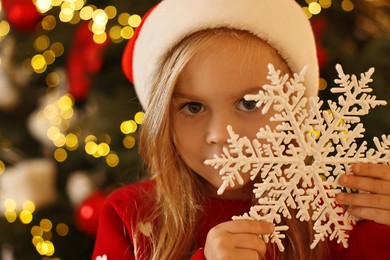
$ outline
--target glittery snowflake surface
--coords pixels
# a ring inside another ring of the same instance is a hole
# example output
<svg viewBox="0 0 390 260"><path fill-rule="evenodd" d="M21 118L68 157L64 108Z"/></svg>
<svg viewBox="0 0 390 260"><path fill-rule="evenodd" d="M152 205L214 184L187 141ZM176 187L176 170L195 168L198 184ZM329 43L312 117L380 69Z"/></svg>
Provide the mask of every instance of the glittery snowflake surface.
<svg viewBox="0 0 390 260"><path fill-rule="evenodd" d="M335 195L343 190L338 183L338 178L347 172L351 163L365 162L390 164L390 135L374 139L375 148L368 149L365 141L358 146L356 140L364 136L365 129L359 118L369 113L370 109L387 103L369 94L373 91L368 85L372 80L373 68L361 75L360 80L354 75L346 75L340 65L335 66L340 77L334 81L338 86L331 89L331 92L340 94L337 102L328 101L328 109L322 109L324 102L317 97L306 98L304 82L305 68L290 79L287 75L283 75L270 64L268 78L271 84L267 84L255 95L247 95L244 99L256 101L263 114L271 110L275 113L271 120L276 122L276 127L267 126L260 128L256 139L251 140L245 136L237 135L230 125L227 129L229 133L228 145L221 155L215 155L213 159L206 160L205 163L219 169L223 182L217 193L222 194L227 187L243 182L241 174L250 174L252 180L256 180L254 194L259 202L250 208L249 212L234 218L263 220L275 223L275 231L270 235L264 236L265 240L276 244L280 251L284 251L283 240L288 226L281 224L281 217L297 218L301 221L313 221L315 234L310 247L314 248L319 242L327 237L331 240L335 239L345 247L348 246L348 230L352 229L355 219L346 212L343 207L336 202ZM294 209L297 215L292 215L290 209Z"/></svg>

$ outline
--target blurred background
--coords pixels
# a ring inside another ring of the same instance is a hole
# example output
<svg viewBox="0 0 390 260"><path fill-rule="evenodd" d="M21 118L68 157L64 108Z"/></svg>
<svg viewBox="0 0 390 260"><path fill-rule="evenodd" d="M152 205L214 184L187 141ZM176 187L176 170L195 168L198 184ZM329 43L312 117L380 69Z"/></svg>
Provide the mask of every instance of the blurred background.
<svg viewBox="0 0 390 260"><path fill-rule="evenodd" d="M121 69L121 55L126 42L131 38L143 15L158 0L0 0L0 259L89 259L93 248L98 213L104 199L111 191L122 185L139 180L143 175L143 168L137 152L137 132L144 116L131 85L125 78ZM390 103L390 2L386 0L299 0L298 2L312 23L318 43L317 49L321 72L320 95L322 99L336 99L329 91L337 74L334 66L340 62L347 74L360 74L375 66L371 86L378 97ZM366 127L366 136L361 140L372 144L372 137L390 133L389 106L376 108L362 119Z"/></svg>

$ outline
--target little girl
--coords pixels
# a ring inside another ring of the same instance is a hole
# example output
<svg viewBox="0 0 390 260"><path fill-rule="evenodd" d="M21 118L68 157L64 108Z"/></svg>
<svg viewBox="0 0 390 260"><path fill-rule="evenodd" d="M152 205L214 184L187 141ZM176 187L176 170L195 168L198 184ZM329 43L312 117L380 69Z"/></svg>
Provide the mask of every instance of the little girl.
<svg viewBox="0 0 390 260"><path fill-rule="evenodd" d="M227 125L232 125L237 135L255 138L260 127L273 126L269 119L272 115L272 110L263 116L255 101L245 101L244 95L257 93L267 81L268 63L272 64L283 73L298 73L304 66L308 66L305 82L308 97L317 95L318 71L314 38L309 22L297 3L293 0L164 0L146 14L141 25L124 51L123 64L125 74L133 82L139 99L145 110L144 123L141 130L139 143L140 153L148 168L150 175L148 180L120 188L109 196L101 213L93 259L199 259L383 259L390 256L386 246L390 245L390 167L385 165L361 164L352 166L353 175L344 175L340 182L343 186L366 191L360 194L338 194L338 202L349 206L350 213L365 220L359 221L350 234L349 249L344 249L334 242L324 241L313 250L309 248L313 231L313 223L290 218L282 221L289 226L285 241L285 251L281 252L271 243L265 243L260 236L272 233L274 228L272 223L249 220L231 220L232 216L245 214L255 201L253 197L253 183L246 174L242 174L243 184L225 190L219 197L216 193L222 182L217 170L204 164L205 160L222 153L228 138Z"/></svg>

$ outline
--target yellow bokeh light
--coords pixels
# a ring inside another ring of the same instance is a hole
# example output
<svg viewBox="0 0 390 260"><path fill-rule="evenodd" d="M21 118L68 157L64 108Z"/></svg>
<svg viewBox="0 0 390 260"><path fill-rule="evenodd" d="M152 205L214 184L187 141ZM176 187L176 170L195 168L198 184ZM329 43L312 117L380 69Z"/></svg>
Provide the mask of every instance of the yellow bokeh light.
<svg viewBox="0 0 390 260"><path fill-rule="evenodd" d="M102 9L98 9L94 11L92 17L93 20L95 25L99 27L105 27L108 21L108 17L106 13Z"/></svg>
<svg viewBox="0 0 390 260"><path fill-rule="evenodd" d="M309 4L308 8L310 12L311 13L315 15L319 14L321 11L321 6L320 4L316 2L313 2Z"/></svg>
<svg viewBox="0 0 390 260"><path fill-rule="evenodd" d="M56 42L52 44L50 48L54 53L56 57L58 57L62 55L63 55L64 51L64 47L62 43L58 42Z"/></svg>
<svg viewBox="0 0 390 260"><path fill-rule="evenodd" d="M45 241L37 243L36 248L37 252L42 255L50 256L54 254L55 250L53 243L50 241Z"/></svg>
<svg viewBox="0 0 390 260"><path fill-rule="evenodd" d="M52 143L53 141L53 144L57 147L63 147L66 143L66 137L61 133L57 133L53 138Z"/></svg>
<svg viewBox="0 0 390 260"><path fill-rule="evenodd" d="M117 14L117 10L115 6L107 6L104 10L107 15L108 19L113 19Z"/></svg>
<svg viewBox="0 0 390 260"><path fill-rule="evenodd" d="M92 155L96 153L98 148L98 146L94 141L90 141L85 144L85 149L86 153Z"/></svg>
<svg viewBox="0 0 390 260"><path fill-rule="evenodd" d="M54 159L58 162L64 162L67 158L67 152L62 148L57 148L54 152Z"/></svg>
<svg viewBox="0 0 390 260"><path fill-rule="evenodd" d="M324 7L325 9L330 7L332 4L332 0L319 0L319 3L323 9Z"/></svg>
<svg viewBox="0 0 390 260"><path fill-rule="evenodd" d="M49 15L45 16L42 20L41 25L44 30L49 31L54 29L56 25L56 18L52 15Z"/></svg>
<svg viewBox="0 0 390 260"><path fill-rule="evenodd" d="M32 213L33 212L35 211L35 206L34 202L30 201L31 200L27 200L25 201L24 201L23 205L23 209Z"/></svg>
<svg viewBox="0 0 390 260"><path fill-rule="evenodd" d="M42 237L40 236L42 235L34 235L32 241L33 245L36 246L37 246L37 244L42 242L44 241ZM43 235L43 232L41 229L42 233Z"/></svg>
<svg viewBox="0 0 390 260"><path fill-rule="evenodd" d="M141 17L138 15L131 15L128 20L128 23L131 27L135 28L139 26L141 22Z"/></svg>
<svg viewBox="0 0 390 260"><path fill-rule="evenodd" d="M97 142L97 137L93 135L88 135L85 139L84 141L85 143L92 142Z"/></svg>
<svg viewBox="0 0 390 260"><path fill-rule="evenodd" d="M36 0L35 3L35 5L38 11L42 13L44 13L48 11L52 8L51 0Z"/></svg>
<svg viewBox="0 0 390 260"><path fill-rule="evenodd" d="M36 39L34 43L34 47L36 51L42 51L48 48L50 44L50 40L48 36L46 35L41 35Z"/></svg>
<svg viewBox="0 0 390 260"><path fill-rule="evenodd" d="M14 200L10 199L6 199L3 203L5 207L6 211L14 211L16 208L16 202Z"/></svg>
<svg viewBox="0 0 390 260"><path fill-rule="evenodd" d="M15 211L5 211L4 214L5 217L8 222L11 223L15 222L17 218L17 215Z"/></svg>
<svg viewBox="0 0 390 260"><path fill-rule="evenodd" d="M46 77L46 83L48 87L53 88L57 87L59 84L61 80L59 73L55 72L53 72L49 73Z"/></svg>
<svg viewBox="0 0 390 260"><path fill-rule="evenodd" d="M314 135L316 140L321 136L321 132L316 130L313 128L309 131L310 136L311 135Z"/></svg>
<svg viewBox="0 0 390 260"><path fill-rule="evenodd" d="M78 10L82 9L85 3L85 0L77 0L73 1L74 3L73 8L75 9L73 10Z"/></svg>
<svg viewBox="0 0 390 260"><path fill-rule="evenodd" d="M72 118L74 114L74 111L71 107L70 109L61 111L61 117L64 119L68 120Z"/></svg>
<svg viewBox="0 0 390 260"><path fill-rule="evenodd" d="M21 221L23 224L27 224L31 223L31 222L33 218L33 216L31 212L26 210L24 210L20 213L19 217Z"/></svg>
<svg viewBox="0 0 390 260"><path fill-rule="evenodd" d="M107 34L104 32L100 34L94 34L93 37L94 42L98 44L103 44L107 39Z"/></svg>
<svg viewBox="0 0 390 260"><path fill-rule="evenodd" d="M41 73L45 71L47 66L46 61L43 55L39 54L36 54L31 60L31 65L34 70L35 71L39 73L41 72Z"/></svg>
<svg viewBox="0 0 390 260"><path fill-rule="evenodd" d="M5 169L6 168L4 163L2 163L4 162L0 160L0 175L2 175L4 173Z"/></svg>
<svg viewBox="0 0 390 260"><path fill-rule="evenodd" d="M67 225L63 223L59 223L58 225L57 223L56 230L56 231L58 235L63 237L67 235L69 233L69 229L68 225Z"/></svg>
<svg viewBox="0 0 390 260"><path fill-rule="evenodd" d="M354 9L354 5L351 0L343 0L341 4L342 9L347 12L349 12L353 10Z"/></svg>
<svg viewBox="0 0 390 260"><path fill-rule="evenodd" d="M132 136L126 136L123 140L123 144L125 148L130 149L134 148L135 144L135 138Z"/></svg>
<svg viewBox="0 0 390 260"><path fill-rule="evenodd" d="M61 12L65 14L66 15L72 15L72 17L75 10L75 1L65 1L61 6Z"/></svg>
<svg viewBox="0 0 390 260"><path fill-rule="evenodd" d="M94 9L90 6L86 6L81 9L79 14L81 19L84 20L89 20L91 19L94 12Z"/></svg>
<svg viewBox="0 0 390 260"><path fill-rule="evenodd" d="M144 116L144 112L137 112L134 117L135 122L140 125L143 123Z"/></svg>
<svg viewBox="0 0 390 260"><path fill-rule="evenodd" d="M36 225L32 227L31 230L31 235L34 237L41 237L43 235L43 231L41 227L40 226L36 226ZM33 244L35 245L37 244L34 244L34 241Z"/></svg>
<svg viewBox="0 0 390 260"><path fill-rule="evenodd" d="M3 20L1 21L0 22L0 37L4 37L4 36L8 35L8 34L10 31L10 26L8 22L4 20Z"/></svg>
<svg viewBox="0 0 390 260"><path fill-rule="evenodd" d="M116 167L119 163L119 157L114 153L110 153L105 159L108 166L111 167Z"/></svg>
<svg viewBox="0 0 390 260"><path fill-rule="evenodd" d="M137 129L137 123L133 120L130 120L122 122L121 126L120 127L122 133L127 134L134 133Z"/></svg>
<svg viewBox="0 0 390 260"><path fill-rule="evenodd" d="M60 133L60 132L59 128L55 126L51 126L47 131L47 137L51 140L53 140L55 136L59 133Z"/></svg>
<svg viewBox="0 0 390 260"><path fill-rule="evenodd" d="M70 13L62 10L59 15L60 21L65 22L63 23L70 22L72 20L73 16L74 13L72 12ZM67 8L66 10L68 10Z"/></svg>
<svg viewBox="0 0 390 260"><path fill-rule="evenodd" d="M52 1L52 5L55 6L60 6L64 0L50 0Z"/></svg>
<svg viewBox="0 0 390 260"><path fill-rule="evenodd" d="M56 57L54 52L51 50L47 50L41 55L43 55L47 64L49 65L54 63Z"/></svg>
<svg viewBox="0 0 390 260"><path fill-rule="evenodd" d="M71 133L66 136L66 146L71 149L76 148L77 148L78 144L78 139L76 135Z"/></svg>
<svg viewBox="0 0 390 260"><path fill-rule="evenodd" d="M74 99L69 95L64 95L57 101L57 105L61 111L66 111L73 108L74 103Z"/></svg>
<svg viewBox="0 0 390 260"><path fill-rule="evenodd" d="M53 226L51 221L48 219L41 219L40 224L40 226L44 232L48 232L52 229L52 225Z"/></svg>
<svg viewBox="0 0 390 260"><path fill-rule="evenodd" d="M91 29L91 31L95 34L101 34L105 33L105 28L106 30L105 26L100 26L94 23L93 22Z"/></svg>
<svg viewBox="0 0 390 260"><path fill-rule="evenodd" d="M122 40L121 33L121 27L116 25L116 26L111 27L111 29L109 31L109 35L111 39L115 42L117 41L121 41Z"/></svg>
<svg viewBox="0 0 390 260"><path fill-rule="evenodd" d="M126 26L122 28L121 33L122 38L127 39L128 39L132 38L134 34L134 30L133 28L129 26Z"/></svg>
<svg viewBox="0 0 390 260"><path fill-rule="evenodd" d="M322 78L320 78L319 81L319 90L324 90L326 89L328 84L326 80Z"/></svg>
<svg viewBox="0 0 390 260"><path fill-rule="evenodd" d="M73 17L72 18L69 22L71 24L75 24L75 25L79 23L81 19L79 15L79 11L78 13L77 11L73 13Z"/></svg>
<svg viewBox="0 0 390 260"><path fill-rule="evenodd" d="M110 150L110 148L108 144L106 143L100 143L97 148L97 153L101 156L105 156L109 154Z"/></svg>
<svg viewBox="0 0 390 260"><path fill-rule="evenodd" d="M123 26L127 26L128 25L128 21L130 17L130 14L126 13L121 13L118 17L118 23Z"/></svg>

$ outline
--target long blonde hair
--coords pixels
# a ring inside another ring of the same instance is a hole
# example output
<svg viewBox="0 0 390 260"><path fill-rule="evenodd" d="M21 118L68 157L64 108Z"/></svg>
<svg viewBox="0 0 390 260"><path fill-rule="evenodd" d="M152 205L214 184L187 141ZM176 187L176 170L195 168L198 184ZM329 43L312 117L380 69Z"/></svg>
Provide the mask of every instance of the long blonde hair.
<svg viewBox="0 0 390 260"><path fill-rule="evenodd" d="M171 130L170 115L170 106L174 88L181 75L181 71L195 54L208 46L218 37L231 37L231 39L239 39L243 44L243 50L245 50L245 43L251 40L262 41L248 32L222 28L199 31L187 37L167 52L159 67L158 72L152 85L152 89L149 98L142 128L141 127L139 147L140 154L147 166L151 178L155 180L156 186L155 193L150 196L153 201L152 209L145 218L140 220L140 223L152 223L152 231L149 236L151 248L150 259L188 259L196 248L195 239L192 234L196 234L196 227L205 194L204 181L185 164L175 149L174 136ZM292 259L323 258L324 250L318 246L317 251L310 251L309 246L310 242L308 237L312 237L312 224L307 222L302 223L298 220L284 220L290 227L286 249L286 254L281 254L269 244L268 256L274 259ZM136 239L140 232L137 226L139 222L135 224L133 237Z"/></svg>

